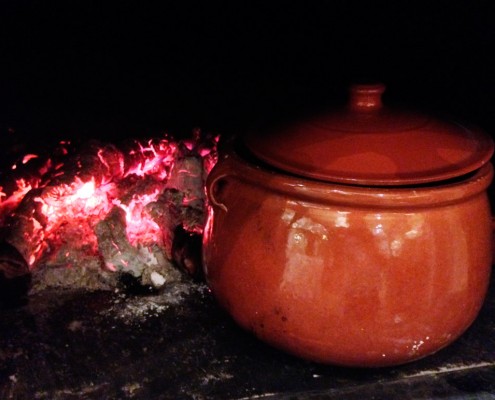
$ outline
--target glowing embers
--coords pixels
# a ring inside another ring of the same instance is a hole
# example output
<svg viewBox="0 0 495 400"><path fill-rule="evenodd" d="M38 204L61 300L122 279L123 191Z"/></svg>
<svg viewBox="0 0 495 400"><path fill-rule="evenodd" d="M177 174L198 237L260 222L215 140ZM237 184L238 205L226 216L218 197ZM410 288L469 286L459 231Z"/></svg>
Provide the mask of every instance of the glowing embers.
<svg viewBox="0 0 495 400"><path fill-rule="evenodd" d="M35 197L34 201L41 204L41 212L46 219L45 230L50 231L57 227L61 220L82 218L86 218L108 212L111 205L109 202L109 193L114 187L113 183L98 186L97 188L93 177L88 182L83 182L76 177L74 183L70 185L61 185L50 188L42 193L42 196Z"/></svg>
<svg viewBox="0 0 495 400"><path fill-rule="evenodd" d="M153 140L120 147L106 144L88 143L80 151L74 152L65 141L49 160L43 160L35 155L28 155L16 164L15 174L26 173L26 177L2 185L0 200L0 221L6 230L5 241L20 253L33 272L40 267L77 267L102 271L121 271L130 273L144 281L165 282L172 263L175 232L179 227L191 234L202 234L205 217L205 202L204 181L208 172L216 162L216 144L219 138L196 131L193 139L182 141L170 139ZM33 168L27 169L32 162ZM158 273L162 278L156 279Z"/></svg>
<svg viewBox="0 0 495 400"><path fill-rule="evenodd" d="M143 177L147 175L157 175L158 179L164 179L167 177L169 169L173 166L174 158L177 151L177 143L163 140L155 144L150 139L146 145L137 142L138 149L129 151L129 155L136 156L136 163L130 166L128 170L125 173L126 176L133 175Z"/></svg>

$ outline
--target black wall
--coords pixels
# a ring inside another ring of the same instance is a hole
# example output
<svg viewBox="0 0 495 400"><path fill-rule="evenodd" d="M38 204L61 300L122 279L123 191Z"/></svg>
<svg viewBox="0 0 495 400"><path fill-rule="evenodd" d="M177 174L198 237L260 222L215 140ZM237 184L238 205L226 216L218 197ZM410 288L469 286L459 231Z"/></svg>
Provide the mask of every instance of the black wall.
<svg viewBox="0 0 495 400"><path fill-rule="evenodd" d="M167 131L179 136L188 134L195 126L225 134L241 131L262 117L290 118L303 112L331 107L345 100L347 84L359 80L380 80L388 85L386 101L454 115L473 122L495 135L495 61L495 15L490 10L489 1L466 1L394 2L364 7L355 1L299 2L294 5L269 2L225 2L222 6L209 2L160 2L160 6L142 1L131 2L3 0L0 4L0 124L3 140L13 129L17 135L43 141L49 138L98 137L110 140L133 136L147 136Z"/></svg>

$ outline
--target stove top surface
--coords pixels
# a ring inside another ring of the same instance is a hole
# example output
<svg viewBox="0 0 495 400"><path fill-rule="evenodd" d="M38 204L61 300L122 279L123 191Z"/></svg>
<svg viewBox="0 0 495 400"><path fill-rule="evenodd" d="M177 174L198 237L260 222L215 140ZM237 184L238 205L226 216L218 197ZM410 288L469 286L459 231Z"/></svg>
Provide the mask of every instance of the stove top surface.
<svg viewBox="0 0 495 400"><path fill-rule="evenodd" d="M218 307L205 285L184 282L172 285L159 294L130 295L120 292L47 291L30 297L26 304L1 310L0 329L0 399L239 399L252 398L275 399L358 399L365 398L382 399L399 398L403 399L462 398L495 399L495 286L493 282L486 302L478 318L469 330L454 344L432 356L400 367L377 369L354 369L320 365L294 358L264 344L242 330Z"/></svg>

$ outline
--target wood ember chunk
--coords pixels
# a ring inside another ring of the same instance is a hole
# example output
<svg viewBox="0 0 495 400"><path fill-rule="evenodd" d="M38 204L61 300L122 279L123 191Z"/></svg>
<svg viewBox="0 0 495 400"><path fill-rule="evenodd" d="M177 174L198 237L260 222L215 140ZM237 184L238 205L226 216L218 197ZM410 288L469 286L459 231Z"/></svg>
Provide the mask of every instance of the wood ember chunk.
<svg viewBox="0 0 495 400"><path fill-rule="evenodd" d="M105 219L101 221L96 225L95 232L98 239L98 247L101 254L108 269L128 272L135 276L139 276L142 272L143 266L140 260L138 260L138 251L128 241L126 235L126 231L125 212L119 207L115 206Z"/></svg>
<svg viewBox="0 0 495 400"><path fill-rule="evenodd" d="M111 270L129 273L135 277L142 277L143 283L151 283L150 275L153 271L158 272L172 281L180 279L180 274L165 256L160 248L156 245L149 247L135 247L130 244L127 238L126 231L125 213L120 207L114 207L105 219L99 222L96 226L95 232L98 239L98 245L99 251L104 260L106 267Z"/></svg>
<svg viewBox="0 0 495 400"><path fill-rule="evenodd" d="M106 144L104 145L96 141L89 141L78 153L71 157L64 163L63 168L52 173L49 184L55 186L64 184L69 185L73 183L77 178L83 182L94 180L97 185L117 179L123 176L124 170L124 159L123 155L115 146Z"/></svg>
<svg viewBox="0 0 495 400"><path fill-rule="evenodd" d="M12 279L17 277L26 275L30 273L27 263L24 258L19 252L16 248L7 242L1 240L0 245L0 272L3 273L4 277L8 279Z"/></svg>
<svg viewBox="0 0 495 400"><path fill-rule="evenodd" d="M175 161L167 183L167 188L173 188L183 193L182 205L204 210L205 194L204 188L205 176L205 172L202 158L193 149L189 150L184 144L180 144L178 156Z"/></svg>
<svg viewBox="0 0 495 400"><path fill-rule="evenodd" d="M178 226L174 233L174 240L172 250L173 258L175 263L183 268L193 278L199 281L203 279L202 261L201 257L202 243L202 235L185 230L182 226Z"/></svg>
<svg viewBox="0 0 495 400"><path fill-rule="evenodd" d="M205 209L206 203L204 186L206 178L206 171L204 160L199 154L201 142L196 142L197 145L189 149L185 146L179 146L179 156L176 160L167 187L176 189L181 196L171 196L168 208L174 210L175 224L169 223L168 229L172 232L171 239L172 247L171 251L174 261L193 277L198 279L202 276L201 253L201 237L206 217Z"/></svg>
<svg viewBox="0 0 495 400"><path fill-rule="evenodd" d="M134 199L139 196L150 195L154 193L160 193L164 187L164 183L150 177L140 177L133 175L131 175L118 182L116 190L115 196L119 203L127 205Z"/></svg>
<svg viewBox="0 0 495 400"><path fill-rule="evenodd" d="M49 268L66 266L69 267L80 265L92 270L100 270L104 264L98 254L98 248L97 239L93 229L88 222L81 217L72 221L65 223L58 227L57 232L52 232L48 239L48 248L38 263Z"/></svg>
<svg viewBox="0 0 495 400"><path fill-rule="evenodd" d="M36 199L49 189L46 188L42 189L32 189L22 200L15 213L8 221L8 229L5 237L5 241L17 249L28 265L32 265L35 262L37 254L47 245L44 242L45 237L44 226L46 219L41 211L41 204Z"/></svg>
<svg viewBox="0 0 495 400"><path fill-rule="evenodd" d="M204 188L205 174L202 159L193 151L189 149L181 142L168 179L165 188L157 201L150 203L146 208L147 211L163 230L165 238L164 243L167 249L167 253L171 258L171 247L173 240L174 232L177 226L181 225L185 222L188 227L192 229L201 228L204 222L204 215L205 195Z"/></svg>
<svg viewBox="0 0 495 400"><path fill-rule="evenodd" d="M155 175L161 180L168 176L176 150L176 144L172 141L164 139L150 140L144 144L135 141L129 142L123 145L124 163L124 176L135 175L139 176L148 175Z"/></svg>
<svg viewBox="0 0 495 400"><path fill-rule="evenodd" d="M146 211L158 225L161 229L163 238L163 247L168 258L172 260L172 246L174 238L174 232L177 226L181 224L181 207L183 202L184 194L175 189L165 189L160 196L157 201L149 203L146 207Z"/></svg>
<svg viewBox="0 0 495 400"><path fill-rule="evenodd" d="M0 174L0 201L0 219L0 224L3 225L7 216L17 207L24 196L25 192L22 188L28 190L39 187L46 186L51 175L56 171L59 166L63 165L63 161L68 153L66 146L61 144L51 151L49 158L45 153L44 155L28 154L24 155L11 166L7 175Z"/></svg>

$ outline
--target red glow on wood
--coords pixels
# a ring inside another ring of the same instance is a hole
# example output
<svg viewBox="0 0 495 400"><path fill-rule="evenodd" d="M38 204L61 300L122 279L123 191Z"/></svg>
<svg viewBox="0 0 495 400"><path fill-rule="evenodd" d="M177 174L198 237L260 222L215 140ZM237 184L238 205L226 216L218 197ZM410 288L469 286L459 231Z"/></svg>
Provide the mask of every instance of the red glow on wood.
<svg viewBox="0 0 495 400"><path fill-rule="evenodd" d="M191 193L187 187L192 181L201 183L216 162L216 145L218 137L205 143L198 143L198 135L194 140L176 141L169 138L160 140L150 140L144 143L136 142L133 147L125 153L112 146L102 146L88 156L69 158L69 141L61 141L56 156L46 160L37 170L37 174L29 174L16 180L14 190L8 191L0 186L0 225L8 218L27 218L26 241L33 243L24 257L32 269L58 246L63 249L61 255L68 259L77 256L77 251L67 251L68 247L60 247L62 243L80 240L92 251L97 252L103 239L96 233L101 223L107 224L107 231L110 235L123 225L125 238L106 237L113 253L102 256L104 268L113 271L132 267L133 257L141 258L146 262L159 262L154 259L153 246L164 247L167 233L163 231L169 216L163 217L163 194L165 190L180 190L184 195L177 204L182 207L196 207L204 202L204 190L200 190L200 194ZM16 215L17 209L25 201L30 202L32 210L27 214L23 211ZM27 153L22 159L23 165L40 156ZM197 223L185 228L201 234L203 227ZM11 167L20 172L20 163ZM122 223L118 218L119 212L123 216ZM195 161L188 164L187 159Z"/></svg>

